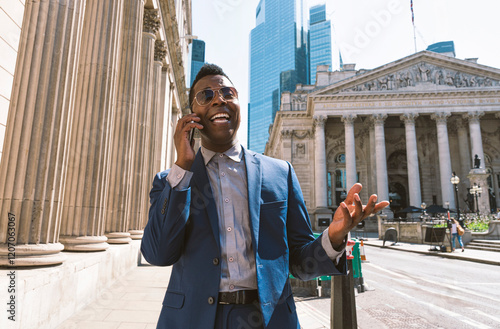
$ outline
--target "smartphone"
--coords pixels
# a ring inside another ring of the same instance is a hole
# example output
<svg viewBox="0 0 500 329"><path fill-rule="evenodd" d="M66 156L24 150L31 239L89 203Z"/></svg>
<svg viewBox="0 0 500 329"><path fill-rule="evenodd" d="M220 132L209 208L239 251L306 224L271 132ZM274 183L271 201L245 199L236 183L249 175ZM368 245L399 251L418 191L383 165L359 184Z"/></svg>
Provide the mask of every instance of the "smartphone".
<svg viewBox="0 0 500 329"><path fill-rule="evenodd" d="M192 128L189 133L189 140L191 145L193 144L195 129L197 128ZM195 121L190 121L193 122Z"/></svg>

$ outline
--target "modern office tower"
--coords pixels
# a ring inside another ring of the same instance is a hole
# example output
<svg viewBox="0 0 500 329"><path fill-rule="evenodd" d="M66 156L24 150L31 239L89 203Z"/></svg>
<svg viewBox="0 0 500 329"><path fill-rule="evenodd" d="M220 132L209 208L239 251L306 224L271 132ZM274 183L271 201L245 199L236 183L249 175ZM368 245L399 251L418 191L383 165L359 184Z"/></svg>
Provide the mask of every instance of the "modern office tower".
<svg viewBox="0 0 500 329"><path fill-rule="evenodd" d="M310 72L310 84L314 84L316 80L316 71L317 65L327 65L332 66L331 33L331 25L330 20L326 20L326 4L310 7L309 30L309 50Z"/></svg>
<svg viewBox="0 0 500 329"><path fill-rule="evenodd" d="M191 86L197 74L205 62L205 42L197 39L193 39L191 46L191 54L190 77L190 83L188 87Z"/></svg>
<svg viewBox="0 0 500 329"><path fill-rule="evenodd" d="M307 39L306 25L304 21L304 0L261 0L256 10L256 27L251 31L250 40L250 85L248 115L248 148L263 154L269 134L269 125L273 122L275 113L279 110L280 96L283 91L294 91L297 83L307 84L309 79L308 68Z"/></svg>
<svg viewBox="0 0 500 329"><path fill-rule="evenodd" d="M447 55L451 57L456 57L454 43L453 41L442 41L444 42L440 42L429 45L426 50Z"/></svg>

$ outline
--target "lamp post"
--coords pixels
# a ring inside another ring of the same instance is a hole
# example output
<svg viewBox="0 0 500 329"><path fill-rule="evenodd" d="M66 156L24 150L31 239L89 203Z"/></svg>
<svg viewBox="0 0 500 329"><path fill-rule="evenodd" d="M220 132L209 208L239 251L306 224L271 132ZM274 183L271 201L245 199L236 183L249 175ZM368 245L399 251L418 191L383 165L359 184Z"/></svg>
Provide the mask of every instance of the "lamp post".
<svg viewBox="0 0 500 329"><path fill-rule="evenodd" d="M470 188L470 192L474 197L475 195L476 206L476 210L478 218L479 218L479 210L478 197L482 196L481 195L482 190L480 186L475 183L474 183L472 187Z"/></svg>
<svg viewBox="0 0 500 329"><path fill-rule="evenodd" d="M457 219L460 223L460 209L459 204L458 189L458 185L460 181L459 177L457 176L456 175L454 171L450 180L453 185L454 185L456 202L457 214Z"/></svg>

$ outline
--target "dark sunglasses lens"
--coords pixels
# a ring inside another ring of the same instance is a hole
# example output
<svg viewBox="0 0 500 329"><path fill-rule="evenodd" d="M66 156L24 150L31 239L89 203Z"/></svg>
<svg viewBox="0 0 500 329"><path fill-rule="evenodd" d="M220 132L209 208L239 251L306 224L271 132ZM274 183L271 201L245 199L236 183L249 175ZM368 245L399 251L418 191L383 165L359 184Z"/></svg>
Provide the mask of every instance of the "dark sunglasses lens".
<svg viewBox="0 0 500 329"><path fill-rule="evenodd" d="M224 99L232 99L237 97L235 89L230 87L224 87L220 89L220 90L222 94Z"/></svg>
<svg viewBox="0 0 500 329"><path fill-rule="evenodd" d="M211 102L214 96L214 91L209 89L201 91L197 94L197 100L200 105L205 105Z"/></svg>

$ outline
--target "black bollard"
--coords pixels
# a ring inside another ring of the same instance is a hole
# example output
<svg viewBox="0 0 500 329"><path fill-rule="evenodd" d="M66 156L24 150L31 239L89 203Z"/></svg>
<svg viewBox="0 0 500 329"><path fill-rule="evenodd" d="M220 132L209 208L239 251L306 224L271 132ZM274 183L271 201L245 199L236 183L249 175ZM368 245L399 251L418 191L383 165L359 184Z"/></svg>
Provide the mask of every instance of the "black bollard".
<svg viewBox="0 0 500 329"><path fill-rule="evenodd" d="M332 276L331 293L331 329L346 329L357 328L357 318L355 301L353 272L352 259L348 258L347 262L348 268L348 276Z"/></svg>

